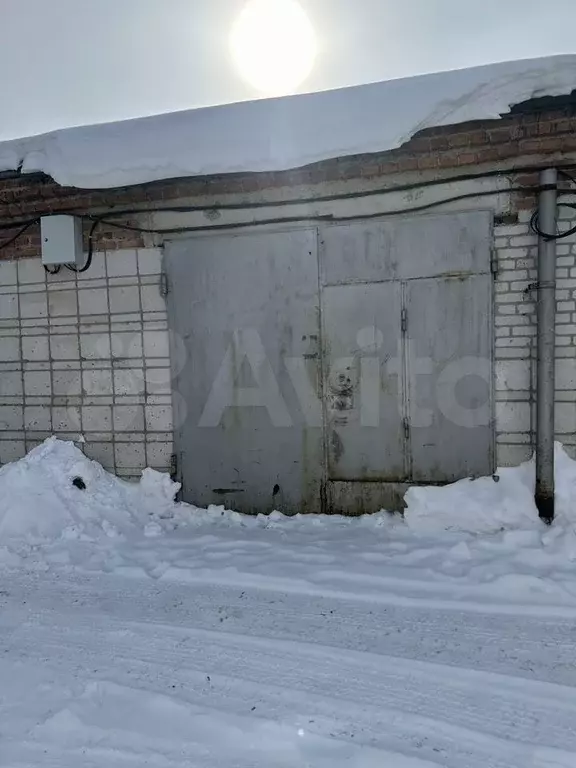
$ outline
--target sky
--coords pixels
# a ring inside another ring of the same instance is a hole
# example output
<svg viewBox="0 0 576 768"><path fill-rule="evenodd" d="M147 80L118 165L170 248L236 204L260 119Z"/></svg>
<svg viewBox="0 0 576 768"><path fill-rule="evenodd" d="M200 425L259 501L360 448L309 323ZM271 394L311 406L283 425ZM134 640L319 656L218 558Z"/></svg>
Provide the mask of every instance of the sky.
<svg viewBox="0 0 576 768"><path fill-rule="evenodd" d="M0 77L2 113L0 139L30 135L64 127L108 121L261 97L260 93L241 77L230 53L230 32L247 0L0 0ZM312 91L522 58L576 52L576 0L299 0L315 29L318 47L314 69L297 91Z"/></svg>

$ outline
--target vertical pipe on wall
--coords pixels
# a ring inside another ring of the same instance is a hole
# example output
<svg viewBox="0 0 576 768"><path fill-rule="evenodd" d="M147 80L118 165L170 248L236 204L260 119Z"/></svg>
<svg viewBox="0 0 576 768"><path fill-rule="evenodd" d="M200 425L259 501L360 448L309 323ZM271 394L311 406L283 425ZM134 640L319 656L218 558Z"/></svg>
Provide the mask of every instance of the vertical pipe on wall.
<svg viewBox="0 0 576 768"><path fill-rule="evenodd" d="M541 191L540 191L538 220L540 233L538 251L537 354L536 431L536 475L535 500L541 519L551 525L554 518L554 493L555 381L555 328L556 306L555 290L556 276L556 239L544 236L557 233L557 169L547 169L540 174Z"/></svg>

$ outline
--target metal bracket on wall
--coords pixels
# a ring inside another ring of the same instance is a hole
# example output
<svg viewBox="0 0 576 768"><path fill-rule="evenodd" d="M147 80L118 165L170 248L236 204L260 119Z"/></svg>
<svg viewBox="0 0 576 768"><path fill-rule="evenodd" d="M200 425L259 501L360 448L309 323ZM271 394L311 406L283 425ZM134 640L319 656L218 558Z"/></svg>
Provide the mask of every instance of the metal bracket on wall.
<svg viewBox="0 0 576 768"><path fill-rule="evenodd" d="M533 291L538 291L542 287L554 287L554 284L546 284L538 282L532 282L523 290L523 294L524 298L531 297Z"/></svg>
<svg viewBox="0 0 576 768"><path fill-rule="evenodd" d="M159 292L162 297L166 297L169 292L169 283L167 274L165 272L161 272L160 276L159 285Z"/></svg>
<svg viewBox="0 0 576 768"><path fill-rule="evenodd" d="M178 476L179 468L178 454L174 453L170 457L170 476L173 481L177 480Z"/></svg>
<svg viewBox="0 0 576 768"><path fill-rule="evenodd" d="M406 308L401 309L401 330L402 334L407 332L408 322L408 312Z"/></svg>
<svg viewBox="0 0 576 768"><path fill-rule="evenodd" d="M493 248L491 251L490 266L490 270L492 275L497 275L499 271L498 259L496 249Z"/></svg>

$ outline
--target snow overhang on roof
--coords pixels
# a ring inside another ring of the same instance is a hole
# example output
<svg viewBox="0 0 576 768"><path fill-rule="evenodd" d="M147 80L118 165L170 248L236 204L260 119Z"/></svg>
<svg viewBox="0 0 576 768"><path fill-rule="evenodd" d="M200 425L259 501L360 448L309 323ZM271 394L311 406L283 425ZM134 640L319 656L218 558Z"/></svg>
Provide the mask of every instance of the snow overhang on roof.
<svg viewBox="0 0 576 768"><path fill-rule="evenodd" d="M234 173L289 170L336 157L387 151L399 147L421 129L484 119L498 119L514 105L536 98L567 95L576 88L576 55L568 55L490 65L309 94L225 105L112 123L60 130L37 136L0 143L0 171L44 172L61 185L85 188L113 188L172 178Z"/></svg>

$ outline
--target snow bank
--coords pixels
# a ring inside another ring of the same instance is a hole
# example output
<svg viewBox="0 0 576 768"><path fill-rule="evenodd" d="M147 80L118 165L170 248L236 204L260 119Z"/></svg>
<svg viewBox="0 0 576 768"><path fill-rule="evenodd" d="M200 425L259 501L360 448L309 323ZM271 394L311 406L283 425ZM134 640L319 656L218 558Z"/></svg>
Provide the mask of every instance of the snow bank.
<svg viewBox="0 0 576 768"><path fill-rule="evenodd" d="M285 524L288 518L277 512L269 516L250 517L216 506L204 509L173 501L180 487L167 475L148 468L144 470L139 483L128 483L105 471L100 464L87 458L72 442L64 442L52 436L21 460L0 467L0 548L23 542L30 546L63 539L93 541L103 538L123 538L131 533L153 537L180 527L199 527L208 525L230 527L255 528L274 527ZM306 516L299 515L289 520L303 524ZM311 515L310 525L317 525L320 517ZM74 484L75 479L81 481L82 488Z"/></svg>
<svg viewBox="0 0 576 768"><path fill-rule="evenodd" d="M489 534L504 530L532 529L540 523L534 500L535 472L535 463L533 459L515 468L506 468L498 470L496 475L473 480L465 479L445 487L413 487L408 490L405 497L406 504L405 519L410 528L416 531L427 533L449 530L480 534ZM561 444L557 443L555 449L556 497L557 528L576 528L576 463L567 454Z"/></svg>
<svg viewBox="0 0 576 768"><path fill-rule="evenodd" d="M566 55L532 60L516 61L297 96L226 105L94 126L68 129L0 144L0 171L44 172L63 185L90 188L111 188L170 178L229 173L285 170L336 157L387 151L398 147L423 128L501 117L513 105L535 97L569 94L576 85L576 55Z"/></svg>
<svg viewBox="0 0 576 768"><path fill-rule="evenodd" d="M158 519L172 516L174 511L174 497L179 488L169 477L150 469L145 470L139 484L127 483L106 472L98 463L90 460L72 443L50 438L33 450L22 460L3 466L0 470L0 545L22 540L33 543L62 538L75 539L91 539L103 536L118 537L132 531L144 531ZM75 478L81 479L84 489L73 484Z"/></svg>
<svg viewBox="0 0 576 768"><path fill-rule="evenodd" d="M360 518L346 518L338 516L300 515L288 518L279 512L251 517L216 506L204 509L173 501L180 486L167 475L146 468L139 483L128 483L108 473L96 462L89 460L73 443L61 441L53 437L34 449L24 459L0 468L0 548L10 547L19 542L34 545L63 539L89 541L110 538L124 538L131 534L153 537L181 527L198 528L202 527L287 529L312 534L321 529L324 536L347 527L370 530L382 529L391 534L400 526L406 530L404 523L385 512ZM418 534L437 535L449 531L467 534L492 534L505 531L535 534L546 545L574 560L576 553L576 463L556 444L557 520L550 530L540 522L534 503L534 462L530 461L516 468L502 469L493 477L461 481L445 487L411 488L406 495L405 521L408 529Z"/></svg>

